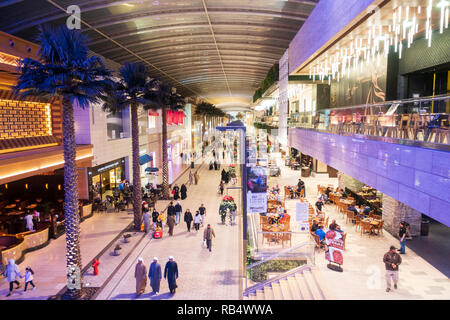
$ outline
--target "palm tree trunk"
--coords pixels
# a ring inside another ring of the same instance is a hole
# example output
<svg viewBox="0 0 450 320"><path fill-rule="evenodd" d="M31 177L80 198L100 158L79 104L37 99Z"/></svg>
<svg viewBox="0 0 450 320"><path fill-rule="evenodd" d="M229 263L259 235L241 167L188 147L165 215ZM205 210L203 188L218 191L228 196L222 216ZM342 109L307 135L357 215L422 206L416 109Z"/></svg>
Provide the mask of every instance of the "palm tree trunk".
<svg viewBox="0 0 450 320"><path fill-rule="evenodd" d="M131 122L132 144L132 157L133 179L133 189L132 198L133 202L134 224L134 229L139 232L142 222L142 195L140 175L139 148L139 138L138 115L138 106L134 104L130 106L131 116Z"/></svg>
<svg viewBox="0 0 450 320"><path fill-rule="evenodd" d="M67 291L65 295L69 299L78 299L81 295L82 284L81 271L82 266L81 261L80 243L79 239L80 235L80 220L78 202L77 177L75 133L73 106L69 98L65 97L63 100L63 132L64 168L64 209L66 236L66 254L67 276Z"/></svg>
<svg viewBox="0 0 450 320"><path fill-rule="evenodd" d="M168 200L169 198L169 191L168 170L168 162L167 135L167 118L166 109L167 109L165 105L163 105L162 108L162 185L163 199Z"/></svg>

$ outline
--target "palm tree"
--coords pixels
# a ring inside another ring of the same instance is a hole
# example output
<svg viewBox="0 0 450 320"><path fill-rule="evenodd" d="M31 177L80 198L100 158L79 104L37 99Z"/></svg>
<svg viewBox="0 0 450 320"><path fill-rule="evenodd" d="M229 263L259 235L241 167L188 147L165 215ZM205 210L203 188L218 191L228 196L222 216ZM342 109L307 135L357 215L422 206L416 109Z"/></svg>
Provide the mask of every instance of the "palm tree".
<svg viewBox="0 0 450 320"><path fill-rule="evenodd" d="M196 107L195 112L194 114L202 117L202 140L203 140L205 135L206 129L206 118L210 116L213 112L212 110L216 107L212 104L207 102L200 102Z"/></svg>
<svg viewBox="0 0 450 320"><path fill-rule="evenodd" d="M103 110L111 112L119 112L130 107L131 121L132 155L133 187L132 197L134 218L134 229L139 232L142 221L142 194L140 174L139 147L138 107L142 107L147 110L153 102L146 98L149 91L155 91L157 81L154 79L150 79L148 68L143 63L126 63L119 69L119 80L115 82L106 90L106 94L102 98L104 103Z"/></svg>
<svg viewBox="0 0 450 320"><path fill-rule="evenodd" d="M88 107L90 103L97 103L105 85L109 82L110 73L105 67L101 59L95 56L88 57L87 37L77 30L70 30L64 26L56 30L49 27L40 27L37 41L40 46L38 54L39 60L25 58L19 62L20 75L16 86L12 87L16 97L23 99L29 96L34 96L46 98L62 98L63 137L64 169L64 208L66 235L67 289L66 298L75 299L81 296L82 284L81 271L82 265L79 238L80 234L78 202L75 132L74 123L74 103L83 108Z"/></svg>
<svg viewBox="0 0 450 320"><path fill-rule="evenodd" d="M167 140L167 110L179 110L184 108L184 98L180 95L174 92L174 88L170 84L157 80L157 84L154 86L158 89L154 90L148 91L146 97L151 103L147 106L154 110L161 109L162 115L162 187L163 199L169 199L168 165Z"/></svg>

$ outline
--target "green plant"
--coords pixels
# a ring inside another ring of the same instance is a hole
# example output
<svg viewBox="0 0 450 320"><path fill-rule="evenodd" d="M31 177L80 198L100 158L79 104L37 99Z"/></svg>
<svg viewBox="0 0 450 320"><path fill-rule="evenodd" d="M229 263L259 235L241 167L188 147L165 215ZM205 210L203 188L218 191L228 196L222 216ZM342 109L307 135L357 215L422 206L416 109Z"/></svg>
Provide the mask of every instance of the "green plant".
<svg viewBox="0 0 450 320"><path fill-rule="evenodd" d="M267 280L267 273L272 272L281 273L289 271L302 265L306 264L306 260L271 260L267 262L252 268L248 271L248 277L254 282L262 282Z"/></svg>
<svg viewBox="0 0 450 320"><path fill-rule="evenodd" d="M265 78L261 83L260 88L257 89L254 94L253 98L253 102L255 102L260 98L261 98L265 91L274 83L279 80L279 65L275 64L268 72Z"/></svg>

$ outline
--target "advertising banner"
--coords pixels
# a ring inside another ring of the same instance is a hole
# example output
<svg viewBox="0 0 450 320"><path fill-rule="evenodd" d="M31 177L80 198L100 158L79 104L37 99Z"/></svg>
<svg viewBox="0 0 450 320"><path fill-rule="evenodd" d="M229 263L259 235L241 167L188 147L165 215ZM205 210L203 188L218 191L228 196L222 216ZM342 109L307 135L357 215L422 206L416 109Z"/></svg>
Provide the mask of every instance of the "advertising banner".
<svg viewBox="0 0 450 320"><path fill-rule="evenodd" d="M267 212L267 169L263 167L255 166L253 167L247 167L247 213L263 213Z"/></svg>
<svg viewBox="0 0 450 320"><path fill-rule="evenodd" d="M309 203L307 202L297 202L296 205L296 222L299 223L299 229L297 229L301 232L309 232L308 211L309 207Z"/></svg>
<svg viewBox="0 0 450 320"><path fill-rule="evenodd" d="M325 253L325 257L327 261L333 262L340 265L343 265L343 263L344 243L342 238L343 234L340 232L329 230L326 234L326 242L328 249Z"/></svg>

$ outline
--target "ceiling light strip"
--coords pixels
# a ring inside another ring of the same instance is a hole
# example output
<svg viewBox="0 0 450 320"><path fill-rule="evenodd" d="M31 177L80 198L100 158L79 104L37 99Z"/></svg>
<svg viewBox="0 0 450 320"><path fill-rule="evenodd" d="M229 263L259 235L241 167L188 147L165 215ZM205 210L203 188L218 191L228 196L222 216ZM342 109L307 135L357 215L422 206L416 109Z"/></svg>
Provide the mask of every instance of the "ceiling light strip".
<svg viewBox="0 0 450 320"><path fill-rule="evenodd" d="M231 90L228 82L228 78L225 71L222 59L219 48L218 47L214 32L212 26L208 12L206 5L205 0L202 0L203 5L208 22L211 32L213 39L219 58L222 69L227 85L228 91L229 91L229 95L232 96Z"/></svg>
<svg viewBox="0 0 450 320"><path fill-rule="evenodd" d="M98 33L105 38L109 40L129 53L152 67L168 77L174 81L203 99L207 100L207 99L195 91L181 83L180 81L174 78L164 71L154 65L146 59L143 58L129 49L110 37L81 19L78 20L85 25L90 29ZM58 4L51 0L47 0L49 3L56 7L64 12L66 12L66 10ZM76 16L74 18L78 19Z"/></svg>

